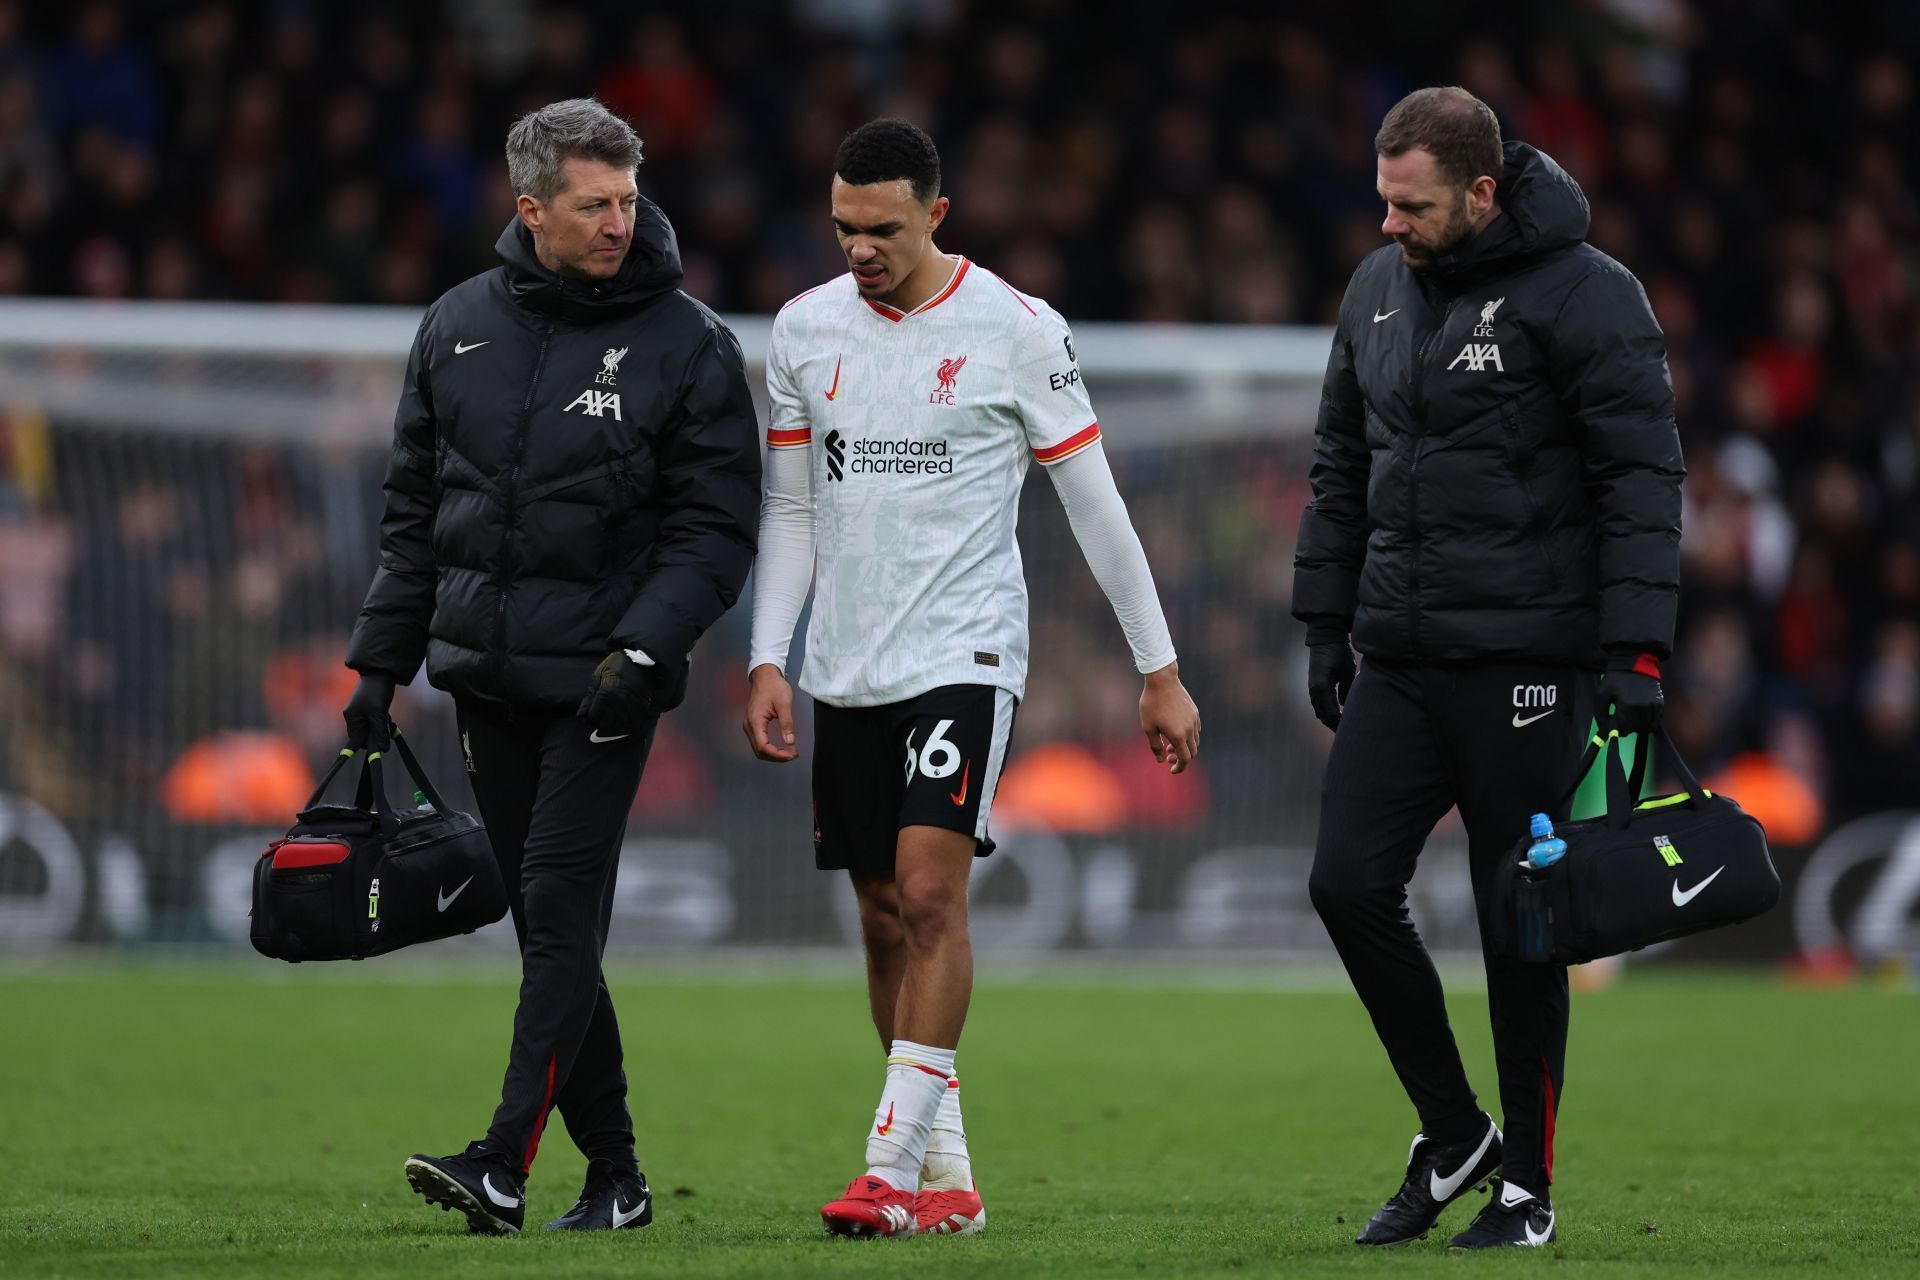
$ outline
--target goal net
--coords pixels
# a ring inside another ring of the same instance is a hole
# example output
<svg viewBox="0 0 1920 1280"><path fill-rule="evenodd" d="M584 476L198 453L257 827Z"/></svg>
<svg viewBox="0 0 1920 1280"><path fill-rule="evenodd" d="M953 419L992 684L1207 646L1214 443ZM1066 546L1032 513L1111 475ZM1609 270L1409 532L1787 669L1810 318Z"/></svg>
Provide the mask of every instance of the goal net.
<svg viewBox="0 0 1920 1280"><path fill-rule="evenodd" d="M383 309L11 302L0 308L0 952L82 943L243 945L252 861L285 828L342 740L340 710L353 682L340 660L374 563L393 406L417 313ZM1080 557L1052 489L1036 467L1022 500L1020 534L1033 601L1033 669L993 818L1000 852L977 868L973 919L982 951L1323 952L1327 946L1305 895L1320 768L1329 740L1304 701L1304 652L1287 608L1292 554L1328 337L1324 330L1086 326L1074 336L1118 479L1152 562L1188 683L1205 715L1205 753L1191 775L1171 779L1150 758L1137 725L1138 682L1116 622ZM812 871L808 767L757 764L740 734L749 610L745 599L700 644L688 703L664 721L635 806L619 875L616 949L845 946L855 933L844 883ZM471 807L449 699L422 676L398 698L394 713L452 804ZM1471 907L1462 858L1434 858L1416 884L1416 910L1436 946L1472 945ZM768 321L737 320L758 394ZM510 947L510 932L497 928L459 945Z"/></svg>

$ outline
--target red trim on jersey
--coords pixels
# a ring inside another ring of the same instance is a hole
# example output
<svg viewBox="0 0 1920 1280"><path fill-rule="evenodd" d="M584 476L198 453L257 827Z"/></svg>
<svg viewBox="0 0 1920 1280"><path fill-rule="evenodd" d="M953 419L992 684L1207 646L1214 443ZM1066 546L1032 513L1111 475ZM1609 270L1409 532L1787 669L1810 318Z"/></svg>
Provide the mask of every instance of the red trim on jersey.
<svg viewBox="0 0 1920 1280"><path fill-rule="evenodd" d="M1631 668L1632 671L1657 680L1661 678L1659 661L1656 656L1650 653L1642 653L1636 659Z"/></svg>
<svg viewBox="0 0 1920 1280"><path fill-rule="evenodd" d="M811 442L811 427L801 427L799 428L769 428L767 432L767 443L770 448L790 448L806 446Z"/></svg>
<svg viewBox="0 0 1920 1280"><path fill-rule="evenodd" d="M989 275L1002 285L1017 302L1031 315L1038 315L1034 309L1019 292L994 273L987 271Z"/></svg>
<svg viewBox="0 0 1920 1280"><path fill-rule="evenodd" d="M825 287L825 283L809 289L783 303L780 310L784 310L814 293Z"/></svg>
<svg viewBox="0 0 1920 1280"><path fill-rule="evenodd" d="M957 1090L961 1085L957 1076L949 1077L948 1088Z"/></svg>
<svg viewBox="0 0 1920 1280"><path fill-rule="evenodd" d="M1033 451L1034 459L1044 465L1050 465L1066 458L1098 441L1101 436L1099 422L1095 422L1055 445Z"/></svg>
<svg viewBox="0 0 1920 1280"><path fill-rule="evenodd" d="M971 265L968 259L961 257L958 265L946 286L938 295L914 308L912 312L905 312L873 299L862 297L868 306L885 318L896 323L909 316L921 314L938 306L955 292L966 275Z"/></svg>

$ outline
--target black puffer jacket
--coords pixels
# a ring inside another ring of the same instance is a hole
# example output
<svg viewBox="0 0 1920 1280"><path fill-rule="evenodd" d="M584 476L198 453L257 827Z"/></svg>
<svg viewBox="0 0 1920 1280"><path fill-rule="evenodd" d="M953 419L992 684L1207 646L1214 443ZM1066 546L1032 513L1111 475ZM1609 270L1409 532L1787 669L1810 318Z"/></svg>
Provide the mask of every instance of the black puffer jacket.
<svg viewBox="0 0 1920 1280"><path fill-rule="evenodd" d="M538 263L528 231L515 219L496 245L505 265L458 285L428 308L406 368L387 480L380 563L349 646L348 666L409 680L425 657L431 683L464 698L530 711L573 712L587 690L594 667L614 648L641 648L661 666L680 664L699 636L735 602L754 556L760 485L758 434L739 345L715 314L677 288L682 270L674 232L658 208L642 200L632 247L616 278L600 287L560 278Z"/></svg>
<svg viewBox="0 0 1920 1280"><path fill-rule="evenodd" d="M1509 143L1498 198L1503 211L1460 252L1415 273L1391 244L1362 261L1343 299L1317 425L1311 504L1303 516L1295 562L1293 613L1309 625L1309 642L1349 636L1363 655L1412 662L1534 661L1623 666L1642 652L1665 658L1673 642L1683 466L1663 338L1638 282L1624 267L1584 242L1588 205L1576 183L1548 157L1523 143Z"/></svg>

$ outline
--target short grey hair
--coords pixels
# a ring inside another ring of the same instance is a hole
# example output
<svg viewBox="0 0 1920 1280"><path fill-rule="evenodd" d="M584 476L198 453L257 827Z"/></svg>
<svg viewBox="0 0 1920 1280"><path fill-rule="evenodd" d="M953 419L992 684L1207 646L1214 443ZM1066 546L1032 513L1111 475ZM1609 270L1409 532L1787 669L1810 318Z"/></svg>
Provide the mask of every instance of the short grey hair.
<svg viewBox="0 0 1920 1280"><path fill-rule="evenodd" d="M595 160L633 170L642 160L642 140L629 124L592 97L558 101L527 114L514 123L507 136L506 155L510 180L516 194L526 194L545 203L565 189L564 162L574 158Z"/></svg>

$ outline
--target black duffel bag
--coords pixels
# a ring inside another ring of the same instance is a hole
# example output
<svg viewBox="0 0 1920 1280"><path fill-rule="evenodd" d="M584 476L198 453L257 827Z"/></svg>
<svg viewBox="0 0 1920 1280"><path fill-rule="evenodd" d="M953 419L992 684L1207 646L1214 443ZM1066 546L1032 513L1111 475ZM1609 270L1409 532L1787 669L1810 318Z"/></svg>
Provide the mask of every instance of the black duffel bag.
<svg viewBox="0 0 1920 1280"><path fill-rule="evenodd" d="M1754 918L1778 903L1782 888L1761 824L1731 799L1702 789L1664 732L1643 735L1629 777L1621 765L1617 731L1604 740L1607 812L1596 818L1560 823L1576 790L1603 748L1597 736L1575 773L1574 784L1554 808L1555 832L1568 846L1562 859L1538 870L1526 861L1532 837L1522 838L1497 868L1487 921L1493 952L1531 962L1580 963ZM1680 792L1638 801L1648 759L1656 745L1684 787Z"/></svg>
<svg viewBox="0 0 1920 1280"><path fill-rule="evenodd" d="M353 804L320 803L322 793L347 764L363 753L345 748L285 836L269 845L255 867L250 932L251 945L264 955L293 962L362 958L475 930L500 920L508 911L507 897L485 828L471 815L447 808L396 727L392 740L427 805L396 809L388 803L382 773L382 752L365 753Z"/></svg>

